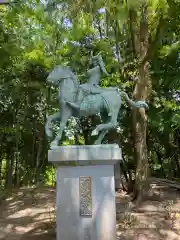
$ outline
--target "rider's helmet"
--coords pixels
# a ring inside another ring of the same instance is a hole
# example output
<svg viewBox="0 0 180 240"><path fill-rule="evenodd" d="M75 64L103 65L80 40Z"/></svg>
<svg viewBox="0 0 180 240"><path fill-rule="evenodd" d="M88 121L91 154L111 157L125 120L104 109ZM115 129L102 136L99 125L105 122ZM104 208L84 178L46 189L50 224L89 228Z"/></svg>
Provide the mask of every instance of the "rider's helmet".
<svg viewBox="0 0 180 240"><path fill-rule="evenodd" d="M105 65L103 61L102 56L99 54L95 56L92 56L92 63L95 65L99 65L100 68L103 73L107 76L109 76L109 75L106 70Z"/></svg>

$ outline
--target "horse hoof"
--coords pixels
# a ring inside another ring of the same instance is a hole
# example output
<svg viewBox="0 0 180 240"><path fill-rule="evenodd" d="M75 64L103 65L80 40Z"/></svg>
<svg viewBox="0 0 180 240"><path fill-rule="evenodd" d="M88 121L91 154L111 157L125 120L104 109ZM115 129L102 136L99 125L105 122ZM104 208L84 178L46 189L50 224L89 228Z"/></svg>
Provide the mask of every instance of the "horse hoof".
<svg viewBox="0 0 180 240"><path fill-rule="evenodd" d="M52 136L54 135L50 132L46 133L46 135L50 138L54 137Z"/></svg>
<svg viewBox="0 0 180 240"><path fill-rule="evenodd" d="M50 145L50 148L53 149L58 147L58 143L56 141L52 141Z"/></svg>
<svg viewBox="0 0 180 240"><path fill-rule="evenodd" d="M46 129L45 128L45 132L47 136L47 137L52 138L53 136L52 132L50 130Z"/></svg>
<svg viewBox="0 0 180 240"><path fill-rule="evenodd" d="M98 135L98 130L96 129L92 131L91 136L95 136Z"/></svg>

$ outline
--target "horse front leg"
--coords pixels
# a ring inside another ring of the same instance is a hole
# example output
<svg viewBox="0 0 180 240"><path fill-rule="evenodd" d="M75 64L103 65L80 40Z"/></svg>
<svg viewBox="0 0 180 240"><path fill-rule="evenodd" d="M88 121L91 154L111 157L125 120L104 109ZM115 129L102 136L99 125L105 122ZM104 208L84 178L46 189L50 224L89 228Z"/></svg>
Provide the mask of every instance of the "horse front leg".
<svg viewBox="0 0 180 240"><path fill-rule="evenodd" d="M62 138L62 135L65 128L68 120L72 114L70 110L67 109L67 111L62 111L64 112L61 119L59 131L58 131L56 136L54 140L52 141L50 145L51 147L52 148L57 147L59 143Z"/></svg>
<svg viewBox="0 0 180 240"><path fill-rule="evenodd" d="M60 112L58 112L54 114L47 117L46 123L45 126L45 132L48 137L52 138L53 134L52 135L52 130L50 130L50 128L52 121L59 120L60 120Z"/></svg>

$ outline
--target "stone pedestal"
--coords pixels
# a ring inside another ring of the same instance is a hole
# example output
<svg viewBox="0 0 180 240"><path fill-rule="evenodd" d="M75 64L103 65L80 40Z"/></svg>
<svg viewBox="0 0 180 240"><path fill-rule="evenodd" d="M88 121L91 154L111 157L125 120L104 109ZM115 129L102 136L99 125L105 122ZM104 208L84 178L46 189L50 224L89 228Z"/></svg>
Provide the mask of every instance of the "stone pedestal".
<svg viewBox="0 0 180 240"><path fill-rule="evenodd" d="M116 216L115 197L114 174L114 166L121 158L121 149L115 144L110 145L101 145L79 146L62 146L48 151L48 161L56 164L57 170L57 193L56 204L57 210L56 215L57 229L57 240L116 240Z"/></svg>

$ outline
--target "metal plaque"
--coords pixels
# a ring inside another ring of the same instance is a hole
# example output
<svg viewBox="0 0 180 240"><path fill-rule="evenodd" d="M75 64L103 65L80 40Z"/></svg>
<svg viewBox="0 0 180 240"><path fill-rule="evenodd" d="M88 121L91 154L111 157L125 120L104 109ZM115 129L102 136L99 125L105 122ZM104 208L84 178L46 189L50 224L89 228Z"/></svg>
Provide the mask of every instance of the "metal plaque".
<svg viewBox="0 0 180 240"><path fill-rule="evenodd" d="M92 200L91 183L91 177L80 177L79 183L80 189L80 215L83 216L92 216Z"/></svg>

